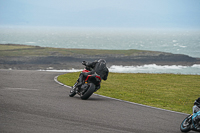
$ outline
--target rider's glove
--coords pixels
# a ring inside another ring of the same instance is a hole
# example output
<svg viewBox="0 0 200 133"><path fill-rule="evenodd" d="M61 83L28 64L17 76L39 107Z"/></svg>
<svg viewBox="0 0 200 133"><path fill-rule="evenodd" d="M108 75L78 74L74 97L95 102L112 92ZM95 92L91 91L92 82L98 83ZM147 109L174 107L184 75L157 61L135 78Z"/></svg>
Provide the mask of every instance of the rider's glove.
<svg viewBox="0 0 200 133"><path fill-rule="evenodd" d="M83 60L82 65L86 65L86 61L84 61Z"/></svg>

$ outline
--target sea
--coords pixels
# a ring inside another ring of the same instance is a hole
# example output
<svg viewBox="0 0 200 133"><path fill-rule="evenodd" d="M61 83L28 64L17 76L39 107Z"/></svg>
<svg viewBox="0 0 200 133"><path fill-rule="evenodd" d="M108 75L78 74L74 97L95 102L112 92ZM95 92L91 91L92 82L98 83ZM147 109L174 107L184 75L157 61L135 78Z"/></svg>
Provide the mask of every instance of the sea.
<svg viewBox="0 0 200 133"><path fill-rule="evenodd" d="M178 29L144 29L122 28L81 28L59 27L34 27L12 26L0 26L0 44L21 44L39 46L43 47L66 48L94 49L124 50L132 49L145 50L158 51L167 52L175 54L183 54L188 55L192 57L200 58L200 30ZM195 64L191 66L171 65L164 65L164 66L153 64L148 64L140 66L127 66L125 63L120 65L114 65L108 68L110 72L123 73L162 73L185 74L200 75L200 64ZM70 70L48 70L51 71L68 72L81 71L81 70L72 69Z"/></svg>

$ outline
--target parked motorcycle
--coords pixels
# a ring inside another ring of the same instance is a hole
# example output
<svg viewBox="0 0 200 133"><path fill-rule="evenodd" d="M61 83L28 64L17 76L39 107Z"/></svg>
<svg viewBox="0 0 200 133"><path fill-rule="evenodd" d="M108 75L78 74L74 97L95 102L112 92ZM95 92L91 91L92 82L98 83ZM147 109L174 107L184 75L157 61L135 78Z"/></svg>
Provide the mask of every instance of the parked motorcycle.
<svg viewBox="0 0 200 133"><path fill-rule="evenodd" d="M186 117L183 121L180 126L180 130L183 132L189 132L191 130L195 131L199 131L200 133L200 130L197 129L200 129L200 121L196 122L195 123L195 119L199 114L200 116L200 111L199 111Z"/></svg>
<svg viewBox="0 0 200 133"><path fill-rule="evenodd" d="M72 97L76 95L77 93L81 98L82 100L86 100L96 91L100 88L101 78L98 74L94 73L96 74L87 75L87 76L84 81L82 85L80 87L76 87L76 86L78 83L78 81L75 83L70 92L69 96ZM90 71L84 69L82 72L82 73L86 73Z"/></svg>

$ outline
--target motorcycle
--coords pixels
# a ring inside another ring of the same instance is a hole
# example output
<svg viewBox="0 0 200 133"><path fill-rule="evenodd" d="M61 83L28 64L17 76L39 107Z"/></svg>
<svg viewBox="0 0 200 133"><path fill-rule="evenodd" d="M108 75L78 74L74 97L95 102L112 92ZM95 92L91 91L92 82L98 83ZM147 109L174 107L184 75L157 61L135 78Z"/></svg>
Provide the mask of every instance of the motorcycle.
<svg viewBox="0 0 200 133"><path fill-rule="evenodd" d="M197 112L193 114L191 114L184 119L180 126L180 130L183 132L189 132L191 130L195 131L199 131L200 133L200 130L198 130L200 127L200 121L196 123L195 120L195 119L199 114L200 116L200 111Z"/></svg>
<svg viewBox="0 0 200 133"><path fill-rule="evenodd" d="M75 86L78 84L78 81L76 82L70 91L70 92L69 96L72 97L76 95L77 93L81 98L82 100L86 100L95 92L100 88L101 79L100 75L99 75L96 73L89 75L85 75L87 76L84 81L82 85L78 87ZM91 72L85 69L81 72L84 73Z"/></svg>

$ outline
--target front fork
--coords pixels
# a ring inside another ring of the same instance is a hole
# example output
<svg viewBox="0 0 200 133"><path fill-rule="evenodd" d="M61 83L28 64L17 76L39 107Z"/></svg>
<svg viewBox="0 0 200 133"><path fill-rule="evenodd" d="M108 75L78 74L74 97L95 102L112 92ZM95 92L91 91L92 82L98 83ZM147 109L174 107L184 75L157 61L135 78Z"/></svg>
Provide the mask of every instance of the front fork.
<svg viewBox="0 0 200 133"><path fill-rule="evenodd" d="M73 86L72 88L74 89L78 83L78 80Z"/></svg>
<svg viewBox="0 0 200 133"><path fill-rule="evenodd" d="M77 93L76 85L78 84L78 80L72 87L71 92L76 92Z"/></svg>
<svg viewBox="0 0 200 133"><path fill-rule="evenodd" d="M73 85L72 90L76 92L76 94L80 95L79 88L75 86L79 83L79 78L76 83Z"/></svg>

